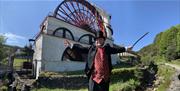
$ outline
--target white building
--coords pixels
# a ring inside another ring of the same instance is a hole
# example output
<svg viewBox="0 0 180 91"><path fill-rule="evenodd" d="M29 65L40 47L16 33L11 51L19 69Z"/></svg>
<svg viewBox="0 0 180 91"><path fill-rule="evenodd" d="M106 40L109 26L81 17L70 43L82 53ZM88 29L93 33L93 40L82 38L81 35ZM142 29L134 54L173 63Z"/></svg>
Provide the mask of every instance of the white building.
<svg viewBox="0 0 180 91"><path fill-rule="evenodd" d="M39 76L40 71L53 71L57 72L62 71L68 71L83 70L85 67L85 60L81 60L84 56L80 54L77 53L79 52L73 52L64 46L64 40L66 39L74 43L78 43L82 45L83 46L89 46L94 42L95 30L98 30L99 26L99 23L97 19L101 18L103 22L100 24L104 26L104 33L106 34L107 38L106 43L108 43L112 46L114 45L113 42L114 42L112 36L113 32L110 25L110 15L109 15L103 10L94 5L93 5L86 1L78 0L64 0L56 9L53 15L50 15L46 17L41 26L41 27L40 31L36 37L35 42L33 61L36 78ZM112 61L114 65L119 59L117 55L112 55ZM70 59L74 59L78 56L77 60L70 60ZM76 7L72 8L74 7L76 3ZM65 11L69 11L69 13L67 12Z"/></svg>

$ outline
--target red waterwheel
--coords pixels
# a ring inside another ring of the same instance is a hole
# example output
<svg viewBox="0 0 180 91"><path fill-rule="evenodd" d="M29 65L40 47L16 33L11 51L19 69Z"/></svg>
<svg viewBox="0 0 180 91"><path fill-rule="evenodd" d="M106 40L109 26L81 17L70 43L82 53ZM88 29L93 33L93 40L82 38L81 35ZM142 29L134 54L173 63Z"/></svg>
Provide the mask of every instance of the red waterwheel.
<svg viewBox="0 0 180 91"><path fill-rule="evenodd" d="M54 15L55 17L60 19L64 21L72 24L79 27L91 32L95 33L96 31L100 30L104 32L104 30L101 17L95 7L87 1L85 0L64 0L56 9L54 13Z"/></svg>

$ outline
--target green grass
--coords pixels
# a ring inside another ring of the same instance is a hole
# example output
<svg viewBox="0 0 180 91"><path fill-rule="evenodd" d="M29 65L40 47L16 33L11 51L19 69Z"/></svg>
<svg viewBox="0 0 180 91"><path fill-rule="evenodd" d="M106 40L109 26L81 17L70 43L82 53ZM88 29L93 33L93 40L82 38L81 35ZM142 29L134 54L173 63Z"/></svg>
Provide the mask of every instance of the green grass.
<svg viewBox="0 0 180 91"><path fill-rule="evenodd" d="M84 75L84 71L82 70L78 70L80 71L76 71L62 72L42 72L41 71L40 76L45 77L60 77L65 76L78 75Z"/></svg>
<svg viewBox="0 0 180 91"><path fill-rule="evenodd" d="M4 58L1 62L0 60L0 64L7 65L8 63L9 62L5 59Z"/></svg>
<svg viewBox="0 0 180 91"><path fill-rule="evenodd" d="M178 60L173 60L170 62L168 63L174 64L180 66L180 59L176 59Z"/></svg>
<svg viewBox="0 0 180 91"><path fill-rule="evenodd" d="M140 85L140 81L139 80L136 76L137 76L138 72L139 71L137 67L131 67L127 68L116 68L112 70L111 82L110 87L110 91L133 91L136 87Z"/></svg>
<svg viewBox="0 0 180 91"><path fill-rule="evenodd" d="M158 76L162 79L160 80L161 82L159 86L158 85L157 91L166 91L166 90L169 86L171 82L171 78L172 76L175 72L175 70L171 67L163 65L159 65L158 70Z"/></svg>
<svg viewBox="0 0 180 91"><path fill-rule="evenodd" d="M112 72L110 87L109 91L133 91L136 87L140 85L140 81L135 77L134 72L137 71L137 67L127 67L119 66L115 66L115 67ZM157 75L161 78L160 84L157 89L157 91L166 91L166 90L169 86L171 82L171 78L175 71L174 69L168 66L162 65L164 64L159 64L158 69L159 69ZM49 72L42 73L45 75L43 76L48 76L55 77L59 75L59 74L62 75L82 75L85 73L82 71L73 71L71 72L63 72L59 73ZM88 91L87 88L83 88L71 89L67 90L69 89L57 88L53 89L47 88L38 88L40 89L35 89L32 91ZM178 61L174 61L171 63L178 64L179 66L180 62Z"/></svg>
<svg viewBox="0 0 180 91"><path fill-rule="evenodd" d="M110 91L133 91L136 87L137 86L140 84L139 81L134 80L136 79L129 79L129 80L125 82L121 81L117 82L118 83L112 84L110 86Z"/></svg>
<svg viewBox="0 0 180 91"><path fill-rule="evenodd" d="M5 86L1 86L0 89L0 91L7 91L8 88Z"/></svg>
<svg viewBox="0 0 180 91"><path fill-rule="evenodd" d="M74 90L61 89L55 89L43 88L39 88L41 89L36 89L38 90L34 89L31 91L89 91L86 89L80 89L82 88Z"/></svg>
<svg viewBox="0 0 180 91"><path fill-rule="evenodd" d="M23 62L27 62L27 60L25 59L14 59L14 67L17 66L22 66Z"/></svg>
<svg viewBox="0 0 180 91"><path fill-rule="evenodd" d="M28 61L25 59L21 59L15 58L14 61L14 66L22 66L23 62L24 62ZM2 59L4 60L0 61L0 63L4 65L8 65L8 60L6 59Z"/></svg>
<svg viewBox="0 0 180 91"><path fill-rule="evenodd" d="M120 66L116 66L112 71L111 81L110 84L110 89L108 90L113 91L122 91L120 90L127 91L131 91L135 89L139 84L140 86L140 81L139 81L135 78L134 73L137 69L138 68L134 67L123 68ZM85 73L82 71L73 71L71 72L62 72L58 73L52 72L43 72L41 75L41 76L52 77L64 76L67 75L67 76L74 75L82 75ZM88 91L88 89L86 88L82 88L68 89L54 88L54 89L42 87L42 88L35 89L32 91Z"/></svg>
<svg viewBox="0 0 180 91"><path fill-rule="evenodd" d="M133 91L136 87L136 86L140 84L139 82L134 80L135 79L129 79L129 80L125 82L121 81L118 82L114 84L111 84L110 87L109 91L123 91L121 90L126 91ZM82 88L81 88L74 90L60 89L53 89L45 88L42 88L38 89L37 90L35 89L31 91L88 91L87 87L86 89Z"/></svg>

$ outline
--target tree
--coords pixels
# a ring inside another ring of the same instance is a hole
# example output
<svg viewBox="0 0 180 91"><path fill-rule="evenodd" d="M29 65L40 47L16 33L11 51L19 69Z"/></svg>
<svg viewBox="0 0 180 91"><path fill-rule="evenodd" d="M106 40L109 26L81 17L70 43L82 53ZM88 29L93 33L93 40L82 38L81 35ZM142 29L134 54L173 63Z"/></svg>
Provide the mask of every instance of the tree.
<svg viewBox="0 0 180 91"><path fill-rule="evenodd" d="M4 53L5 49L4 51L4 45L6 40L4 36L0 35L0 61L2 61L3 60L5 56L5 51Z"/></svg>
<svg viewBox="0 0 180 91"><path fill-rule="evenodd" d="M154 42L158 45L159 49L158 47L159 51L159 55L164 56L169 60L174 59L172 58L177 58L178 55L176 54L178 54L177 49L178 49L178 45L176 44L178 44L177 39L178 41L177 37L178 31L179 31L177 27L175 26L172 27L161 34L161 37L158 36L160 35L157 36L155 40L157 42ZM161 39L158 39L159 38Z"/></svg>
<svg viewBox="0 0 180 91"><path fill-rule="evenodd" d="M166 50L165 58L169 61L174 60L178 58L178 55L176 51L176 47L175 44L171 44L173 45L167 47L167 52Z"/></svg>
<svg viewBox="0 0 180 91"><path fill-rule="evenodd" d="M176 26L178 30L177 37L177 50L179 60L180 58L180 25Z"/></svg>
<svg viewBox="0 0 180 91"><path fill-rule="evenodd" d="M160 33L157 35L156 36L154 40L153 44L151 44L143 48L139 51L139 55L140 54L142 59L149 60L153 59L156 60L163 59L163 60L165 59L170 61L173 60L180 59L180 25L175 25L177 26L173 26L165 31Z"/></svg>
<svg viewBox="0 0 180 91"><path fill-rule="evenodd" d="M33 55L34 51L32 48L32 47L31 43L28 47L27 44L25 47L24 45L23 52L23 57L24 55L27 59L28 60L32 60Z"/></svg>

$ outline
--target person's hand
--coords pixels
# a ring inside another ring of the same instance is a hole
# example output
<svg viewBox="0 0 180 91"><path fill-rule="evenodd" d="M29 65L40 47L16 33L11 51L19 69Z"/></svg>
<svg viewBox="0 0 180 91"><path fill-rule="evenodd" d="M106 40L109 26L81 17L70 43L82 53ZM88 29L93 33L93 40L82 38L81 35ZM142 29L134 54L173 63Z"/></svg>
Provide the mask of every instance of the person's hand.
<svg viewBox="0 0 180 91"><path fill-rule="evenodd" d="M132 46L125 47L127 48L127 50L126 48L127 52L131 52L133 48Z"/></svg>
<svg viewBox="0 0 180 91"><path fill-rule="evenodd" d="M64 46L67 47L71 46L71 44L68 40L64 40Z"/></svg>

